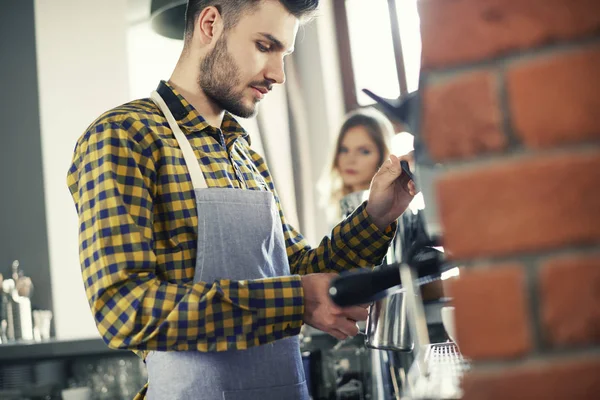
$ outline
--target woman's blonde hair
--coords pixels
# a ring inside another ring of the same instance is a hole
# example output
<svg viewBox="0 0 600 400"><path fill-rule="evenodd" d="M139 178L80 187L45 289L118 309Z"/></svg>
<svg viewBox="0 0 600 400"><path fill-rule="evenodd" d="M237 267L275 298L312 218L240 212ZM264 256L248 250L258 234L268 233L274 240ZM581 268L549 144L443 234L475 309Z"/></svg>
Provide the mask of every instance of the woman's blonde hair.
<svg viewBox="0 0 600 400"><path fill-rule="evenodd" d="M364 127L375 144L379 153L379 158L378 167L382 165L389 155L391 144L391 140L395 132L392 124L388 118L382 113L374 108L363 108L351 112L346 115L343 123L340 128L331 157L331 162L327 165L318 185L321 196L320 206L326 207L328 218L333 221L341 219L339 208L339 203L342 198L351 192L351 188L343 184L341 176L339 172L338 157L342 143L347 132L352 128L360 126Z"/></svg>

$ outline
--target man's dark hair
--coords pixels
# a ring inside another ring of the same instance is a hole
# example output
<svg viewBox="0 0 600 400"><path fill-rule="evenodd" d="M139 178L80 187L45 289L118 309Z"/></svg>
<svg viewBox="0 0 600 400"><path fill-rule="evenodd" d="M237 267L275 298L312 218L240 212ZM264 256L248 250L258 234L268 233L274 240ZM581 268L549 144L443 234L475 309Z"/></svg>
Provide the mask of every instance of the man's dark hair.
<svg viewBox="0 0 600 400"><path fill-rule="evenodd" d="M186 12L186 22L185 37L186 41L192 36L194 25L198 16L204 8L211 6L217 7L224 21L224 29L228 30L235 26L243 14L250 11L258 6L263 0L189 0ZM291 14L300 19L311 14L318 8L319 0L278 0Z"/></svg>

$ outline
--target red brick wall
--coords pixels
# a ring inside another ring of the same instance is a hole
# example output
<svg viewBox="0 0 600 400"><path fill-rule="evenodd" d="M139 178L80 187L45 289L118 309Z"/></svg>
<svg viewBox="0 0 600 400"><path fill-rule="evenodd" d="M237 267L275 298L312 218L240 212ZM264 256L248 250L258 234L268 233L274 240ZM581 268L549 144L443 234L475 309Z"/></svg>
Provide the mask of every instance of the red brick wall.
<svg viewBox="0 0 600 400"><path fill-rule="evenodd" d="M421 132L434 162L442 161L449 167L436 184L438 205L444 229L445 247L455 260L464 261L465 269L450 288L456 307L457 334L462 353L473 361L473 369L464 379L465 399L600 399L600 0L419 0L423 46Z"/></svg>

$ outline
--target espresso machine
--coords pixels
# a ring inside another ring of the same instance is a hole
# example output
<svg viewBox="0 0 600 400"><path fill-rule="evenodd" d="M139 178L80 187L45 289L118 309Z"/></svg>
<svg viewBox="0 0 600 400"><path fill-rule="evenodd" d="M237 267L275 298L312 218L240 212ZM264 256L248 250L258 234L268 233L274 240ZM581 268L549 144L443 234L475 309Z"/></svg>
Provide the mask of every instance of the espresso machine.
<svg viewBox="0 0 600 400"><path fill-rule="evenodd" d="M364 92L380 104L388 114L405 124L414 136L414 149L415 166L413 172L404 161L402 167L423 195L425 208L415 213L408 210L398 219L396 236L389 250L384 264L371 270L359 270L341 275L331 283L329 294L334 303L343 306L370 304L368 320L365 333L365 346L385 352L397 362L389 364L395 385L393 397L381 397L381 399L457 399L462 397L460 382L463 373L469 369L469 364L462 356L456 343L451 340L435 340L432 344L428 321L431 314L440 313L440 309L427 311L421 295L421 286L442 279L443 274L456 269L456 265L448 261L443 251L443 235L435 204L434 179L445 167L432 161L423 138L419 136L420 98L418 90L397 100L384 99L365 89Z"/></svg>

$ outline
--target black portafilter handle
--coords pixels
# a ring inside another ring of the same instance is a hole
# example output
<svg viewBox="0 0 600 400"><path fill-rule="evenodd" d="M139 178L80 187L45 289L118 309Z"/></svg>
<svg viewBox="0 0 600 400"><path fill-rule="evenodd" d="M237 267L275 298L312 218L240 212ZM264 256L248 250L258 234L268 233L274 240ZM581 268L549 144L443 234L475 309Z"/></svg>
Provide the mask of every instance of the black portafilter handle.
<svg viewBox="0 0 600 400"><path fill-rule="evenodd" d="M361 304L367 304L373 301L377 294L400 284L399 264L392 264L372 270L358 270L345 273L337 277L331 282L329 292L332 301L337 305L343 307Z"/></svg>
<svg viewBox="0 0 600 400"><path fill-rule="evenodd" d="M401 284L399 269L400 264L394 263L395 264L384 265L373 270L365 269L356 270L344 273L332 280L329 291L330 297L335 304L342 307L370 303L386 295L386 291ZM439 250L427 246L413 252L410 263L416 269L419 278L427 276L439 276L443 267L444 261L444 254Z"/></svg>

